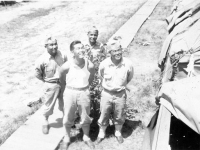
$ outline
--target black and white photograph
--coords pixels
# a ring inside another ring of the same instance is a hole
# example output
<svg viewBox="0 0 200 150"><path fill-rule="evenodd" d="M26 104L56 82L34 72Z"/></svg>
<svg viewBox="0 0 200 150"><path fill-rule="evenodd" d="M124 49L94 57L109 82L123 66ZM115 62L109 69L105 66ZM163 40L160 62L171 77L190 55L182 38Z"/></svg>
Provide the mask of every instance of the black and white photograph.
<svg viewBox="0 0 200 150"><path fill-rule="evenodd" d="M137 150L200 150L200 43L200 0L16 0L10 1L0 1L0 128L0 150Z"/></svg>

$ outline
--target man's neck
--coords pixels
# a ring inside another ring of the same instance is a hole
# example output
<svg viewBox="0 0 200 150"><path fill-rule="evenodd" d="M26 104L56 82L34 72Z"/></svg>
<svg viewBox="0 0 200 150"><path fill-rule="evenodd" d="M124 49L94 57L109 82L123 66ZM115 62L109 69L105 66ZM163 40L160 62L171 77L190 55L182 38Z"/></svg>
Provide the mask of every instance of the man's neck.
<svg viewBox="0 0 200 150"><path fill-rule="evenodd" d="M89 40L89 44L92 46L94 46L96 44L96 40L95 42L90 42Z"/></svg>
<svg viewBox="0 0 200 150"><path fill-rule="evenodd" d="M51 55L48 51L47 53L49 56L50 57L55 58L57 54L57 52L55 55Z"/></svg>
<svg viewBox="0 0 200 150"><path fill-rule="evenodd" d="M121 63L122 59L122 58L119 60L117 60L112 57L111 56L111 60L113 63L114 64L117 66Z"/></svg>
<svg viewBox="0 0 200 150"><path fill-rule="evenodd" d="M77 66L82 67L85 62L84 58L74 58L74 62Z"/></svg>

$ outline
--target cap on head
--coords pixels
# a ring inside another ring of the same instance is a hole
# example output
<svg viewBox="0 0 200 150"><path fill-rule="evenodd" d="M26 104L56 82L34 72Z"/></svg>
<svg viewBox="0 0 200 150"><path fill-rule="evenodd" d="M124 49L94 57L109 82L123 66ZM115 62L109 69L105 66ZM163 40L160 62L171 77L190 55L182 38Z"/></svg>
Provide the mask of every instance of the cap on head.
<svg viewBox="0 0 200 150"><path fill-rule="evenodd" d="M120 43L121 37L115 37L110 41L109 42L107 45L107 51L109 52L113 50L115 50L122 49L121 42Z"/></svg>
<svg viewBox="0 0 200 150"><path fill-rule="evenodd" d="M49 36L50 37L46 38L45 43L45 48L48 43L48 41L51 41L49 40L54 41L57 43L57 39L53 38L55 37Z"/></svg>
<svg viewBox="0 0 200 150"><path fill-rule="evenodd" d="M96 26L93 26L88 29L88 33L93 32L97 32L98 34L98 28L97 30Z"/></svg>

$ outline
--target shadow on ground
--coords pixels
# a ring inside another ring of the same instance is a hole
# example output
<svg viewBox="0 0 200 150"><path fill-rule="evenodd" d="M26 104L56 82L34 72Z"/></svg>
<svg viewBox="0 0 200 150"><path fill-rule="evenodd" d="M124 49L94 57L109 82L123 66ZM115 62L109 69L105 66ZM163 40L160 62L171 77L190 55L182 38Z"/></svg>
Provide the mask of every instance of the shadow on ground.
<svg viewBox="0 0 200 150"><path fill-rule="evenodd" d="M140 120L138 121L125 120L125 122L122 129L122 135L124 138L128 138L137 127L141 125L141 121ZM97 120L93 120L92 124L90 126L90 137L92 141L95 141L97 138L99 130L99 127L97 123ZM71 142L80 141L82 141L83 133L80 127L78 130L75 125L72 129L73 131L71 132L78 132L78 134L74 134L76 135L71 137ZM106 130L106 138L113 137L114 135L115 129L114 125L109 125ZM76 131L77 130L79 131Z"/></svg>
<svg viewBox="0 0 200 150"><path fill-rule="evenodd" d="M125 138L129 137L132 133L141 123L141 121L137 121L125 120L125 122L122 129L122 136ZM99 129L99 125L98 127L97 121L93 121L91 125L90 132L90 136L92 141L95 141L98 135ZM114 136L115 128L115 126L113 125L109 125L106 130L106 138L108 138Z"/></svg>
<svg viewBox="0 0 200 150"><path fill-rule="evenodd" d="M50 128L62 128L63 126L62 122L62 118L58 118L57 117L56 122L54 122L50 124L49 123Z"/></svg>

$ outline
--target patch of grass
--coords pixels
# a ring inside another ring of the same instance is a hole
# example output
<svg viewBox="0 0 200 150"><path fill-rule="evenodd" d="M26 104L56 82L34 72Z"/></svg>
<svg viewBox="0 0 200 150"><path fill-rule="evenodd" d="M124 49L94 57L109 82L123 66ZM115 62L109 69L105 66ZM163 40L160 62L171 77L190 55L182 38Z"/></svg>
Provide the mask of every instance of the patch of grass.
<svg viewBox="0 0 200 150"><path fill-rule="evenodd" d="M151 118L155 112L157 108L157 106L155 103L155 96L159 87L160 84L158 78L157 78L159 75L156 71L149 75L139 75L136 77L134 79L131 84L135 87L134 90L129 93L129 96L127 100L127 108L128 106L127 112L128 118L130 118L132 120L141 121L141 127L143 128L147 126ZM129 111L132 110L132 112Z"/></svg>
<svg viewBox="0 0 200 150"><path fill-rule="evenodd" d="M10 88L5 91L5 94L10 94L14 92L15 90L15 86L11 86Z"/></svg>
<svg viewBox="0 0 200 150"><path fill-rule="evenodd" d="M10 116L6 114L5 113L4 117L7 118Z"/></svg>
<svg viewBox="0 0 200 150"><path fill-rule="evenodd" d="M159 73L155 71L156 72L151 73L153 74L147 75L143 75L136 77L136 79L135 83L132 84L135 85L136 85L138 90L137 91L137 98L150 97L148 96L155 95L160 85L159 80L160 75ZM155 74L158 73L157 75Z"/></svg>
<svg viewBox="0 0 200 150"><path fill-rule="evenodd" d="M40 108L41 108L42 104L43 103L37 103L39 104L35 105L28 110L27 109L26 113L19 114L17 117L16 115L13 119L13 116L9 116L9 114L5 114L4 116L5 118L9 118L10 117L9 121L3 126L0 127L0 145L4 143L5 142L7 138L9 138L12 134L14 132L26 121L29 116L33 114Z"/></svg>
<svg viewBox="0 0 200 150"><path fill-rule="evenodd" d="M22 115L18 116L17 118L15 118L11 121L7 123L5 127L1 127L0 132L1 135L0 140L1 141L0 145L4 143L7 138L11 136L14 131L18 128L27 120L26 117L27 116Z"/></svg>
<svg viewBox="0 0 200 150"><path fill-rule="evenodd" d="M0 1L0 5L5 7L6 6L11 6L17 4L19 4L15 1Z"/></svg>
<svg viewBox="0 0 200 150"><path fill-rule="evenodd" d="M167 2L162 0L158 5L150 17L146 21L140 29L134 40L131 44L129 48L131 52L130 58L133 59L133 64L135 65L136 73L133 80L131 84L132 84L133 89L129 96L128 102L128 106L134 110L133 116L135 116L133 119L142 121L142 126L147 126L151 118L155 112L157 108L155 101L155 97L157 93L158 89L160 85L160 72L159 68L155 65L157 62L163 42L168 34L166 29L167 25L164 19L169 15L172 1Z"/></svg>
<svg viewBox="0 0 200 150"><path fill-rule="evenodd" d="M24 15L20 16L23 17L24 17L29 20L34 19L38 17L40 17L48 15L52 10L52 8L48 9L44 9L40 8L41 9L33 10L34 12Z"/></svg>

